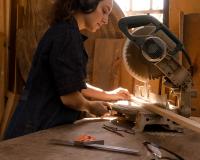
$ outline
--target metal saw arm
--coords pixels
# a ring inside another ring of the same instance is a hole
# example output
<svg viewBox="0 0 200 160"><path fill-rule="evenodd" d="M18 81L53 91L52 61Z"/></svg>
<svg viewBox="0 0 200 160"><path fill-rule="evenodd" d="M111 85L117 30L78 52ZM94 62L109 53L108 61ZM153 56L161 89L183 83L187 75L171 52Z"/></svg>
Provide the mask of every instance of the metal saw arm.
<svg viewBox="0 0 200 160"><path fill-rule="evenodd" d="M150 24L152 24L156 27L156 31L158 30L162 30L176 45L176 47L173 52L174 52L175 55L178 51L182 51L188 62L191 67L191 60L188 54L184 48L184 47L180 40L176 38L176 36L171 32L169 30L165 25L161 23L155 18L151 16L143 15L139 16L135 16L125 17L121 19L120 20L118 24L120 29L130 40L135 42L139 45L142 45L145 37L147 37L147 35L145 36L143 35L139 36L130 34L129 29L135 28L143 26Z"/></svg>

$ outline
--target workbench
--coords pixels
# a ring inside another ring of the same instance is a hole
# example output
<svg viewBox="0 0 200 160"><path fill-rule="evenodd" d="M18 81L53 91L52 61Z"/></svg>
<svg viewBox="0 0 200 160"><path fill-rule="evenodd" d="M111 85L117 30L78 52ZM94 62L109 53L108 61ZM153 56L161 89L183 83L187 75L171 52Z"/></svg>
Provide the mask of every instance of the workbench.
<svg viewBox="0 0 200 160"><path fill-rule="evenodd" d="M200 154L199 156L200 146L200 135L194 132L189 130L185 130L184 134L160 134L141 133L137 133L134 135L123 133L124 137L120 137L120 136L114 133L108 131L102 128L103 124L110 123L107 121L91 121L93 122L80 123L60 126L20 137L0 142L0 160L123 160L148 160L148 153L146 149L142 144L144 141L148 141L156 143L165 147L182 156L186 160L200 160ZM140 151L141 156L137 156L124 154L120 153L97 150L93 149L72 147L73 146L63 146L53 145L49 143L50 139L72 140L76 137L84 134L91 135L96 137L96 139L104 140L106 145L111 145L141 150Z"/></svg>

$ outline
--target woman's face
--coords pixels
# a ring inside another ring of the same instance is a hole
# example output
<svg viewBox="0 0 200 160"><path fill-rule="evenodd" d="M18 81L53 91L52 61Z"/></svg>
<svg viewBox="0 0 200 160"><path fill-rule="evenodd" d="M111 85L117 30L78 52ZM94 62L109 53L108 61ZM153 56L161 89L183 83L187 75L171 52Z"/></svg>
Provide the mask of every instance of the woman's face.
<svg viewBox="0 0 200 160"><path fill-rule="evenodd" d="M84 14L85 28L86 29L92 32L96 32L96 30L98 30L103 25L108 23L108 18L110 13L111 13L113 5L113 0L104 0L100 1L95 11L89 14Z"/></svg>

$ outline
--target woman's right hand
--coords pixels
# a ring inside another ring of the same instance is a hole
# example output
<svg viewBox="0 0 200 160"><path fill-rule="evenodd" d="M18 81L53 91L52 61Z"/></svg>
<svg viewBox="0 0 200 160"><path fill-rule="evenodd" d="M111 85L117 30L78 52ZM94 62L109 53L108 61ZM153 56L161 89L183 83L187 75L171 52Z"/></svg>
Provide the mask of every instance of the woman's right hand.
<svg viewBox="0 0 200 160"><path fill-rule="evenodd" d="M88 108L90 113L95 115L98 116L102 116L107 113L108 113L108 111L111 107L109 103L102 101L89 101L89 106Z"/></svg>

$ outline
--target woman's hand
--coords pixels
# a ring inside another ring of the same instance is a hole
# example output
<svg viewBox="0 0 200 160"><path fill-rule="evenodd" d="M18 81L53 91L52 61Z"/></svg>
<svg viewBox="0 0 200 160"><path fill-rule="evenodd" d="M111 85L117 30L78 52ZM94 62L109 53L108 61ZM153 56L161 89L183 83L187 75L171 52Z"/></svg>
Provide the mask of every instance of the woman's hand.
<svg viewBox="0 0 200 160"><path fill-rule="evenodd" d="M111 107L109 103L102 101L89 101L89 106L88 108L89 112L97 116L102 116L106 114L106 112L107 114L110 108L111 110Z"/></svg>
<svg viewBox="0 0 200 160"><path fill-rule="evenodd" d="M123 100L130 100L131 99L131 95L127 89L119 87L119 88L116 89L111 91L106 91L105 93L110 97L108 98L112 101Z"/></svg>
<svg viewBox="0 0 200 160"><path fill-rule="evenodd" d="M131 95L127 89L121 88L121 87L111 91L104 91L104 90L93 86L89 84L87 84L87 89L83 89L81 92L85 97L90 98L94 100L109 101L127 100L130 100L131 99Z"/></svg>

